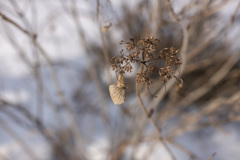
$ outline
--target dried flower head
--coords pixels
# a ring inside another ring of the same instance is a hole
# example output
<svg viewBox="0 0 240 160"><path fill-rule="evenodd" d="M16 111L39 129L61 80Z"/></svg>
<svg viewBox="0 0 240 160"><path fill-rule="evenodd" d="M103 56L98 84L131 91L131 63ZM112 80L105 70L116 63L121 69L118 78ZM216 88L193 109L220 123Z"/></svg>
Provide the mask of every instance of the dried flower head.
<svg viewBox="0 0 240 160"><path fill-rule="evenodd" d="M132 63L138 63L144 66L142 70L136 75L137 83L140 83L148 87L153 83L152 78L153 74L157 73L160 77L161 81L164 83L166 82L174 76L177 82L178 86L177 88L181 88L182 84L182 80L173 75L175 72L174 68L178 68L182 64L181 57L178 57L179 51L173 48L175 47L165 48L160 51L155 51L160 42L159 40L153 37L148 37L137 40L132 38L128 41L121 41L120 44L123 44L125 48L120 51L120 56L112 58L112 69L116 72L120 72L118 73L123 74L126 72L132 72ZM164 62L164 67L157 66L155 62L160 60Z"/></svg>

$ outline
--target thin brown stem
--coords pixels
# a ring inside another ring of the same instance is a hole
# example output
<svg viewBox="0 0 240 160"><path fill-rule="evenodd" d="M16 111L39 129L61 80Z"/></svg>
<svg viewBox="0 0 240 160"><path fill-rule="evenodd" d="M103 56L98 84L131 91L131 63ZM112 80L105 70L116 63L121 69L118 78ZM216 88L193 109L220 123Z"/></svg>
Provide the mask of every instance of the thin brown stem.
<svg viewBox="0 0 240 160"><path fill-rule="evenodd" d="M12 137L18 145L24 150L29 157L30 159L35 160L39 160L38 156L37 156L33 150L33 148L29 147L29 146L24 139L15 132L15 129L14 131L11 127L10 128L8 124L7 126L7 123L1 119L0 120L0 126L10 137L11 135L11 139Z"/></svg>
<svg viewBox="0 0 240 160"><path fill-rule="evenodd" d="M209 160L211 160L216 154L216 152L212 154L208 159Z"/></svg>
<svg viewBox="0 0 240 160"><path fill-rule="evenodd" d="M180 20L174 11L170 2L170 0L166 0L167 6L169 8L170 12L176 21L179 22Z"/></svg>
<svg viewBox="0 0 240 160"><path fill-rule="evenodd" d="M22 27L11 19L3 14L3 13L0 12L0 18L1 16L3 20L9 23L10 23L20 30L24 33L30 36L31 35L30 32L29 32Z"/></svg>
<svg viewBox="0 0 240 160"><path fill-rule="evenodd" d="M144 112L144 113L151 123L157 132L159 137L159 141L163 144L164 148L166 149L170 156L171 156L172 160L175 160L176 159L173 154L172 152L166 144L162 136L161 131L161 130L153 119L149 116L148 116L149 114L147 109L143 103L143 102L140 96L139 88L139 84L136 79L136 93L141 107ZM143 69L144 65L142 64L141 63L141 67L139 72L141 72Z"/></svg>
<svg viewBox="0 0 240 160"><path fill-rule="evenodd" d="M42 47L40 43L38 43L37 39L37 35L30 32L24 29L19 25L15 22L0 12L0 17L1 17L7 22L13 25L28 36L32 41L33 43L40 52L47 62L47 63L49 67L52 79L54 83L54 86L56 90L56 92L60 100L65 108L67 112L67 115L71 124L72 130L73 133L78 142L77 145L78 150L83 148L84 147L80 146L81 142L82 141L81 136L77 127L76 121L73 115L73 113L71 109L71 107L66 98L61 87L55 70L52 62L48 55L49 55L46 50Z"/></svg>
<svg viewBox="0 0 240 160"><path fill-rule="evenodd" d="M175 139L169 139L171 138L165 140L169 141L168 142L172 144L186 154L190 156L189 157L193 159L200 160L200 159L197 155L192 152L187 148L181 144L175 141L173 140Z"/></svg>
<svg viewBox="0 0 240 160"><path fill-rule="evenodd" d="M184 25L180 20L174 11L170 2L170 0L166 0L167 6L170 11L170 12L174 18L181 27L183 33L183 37L182 44L180 51L180 56L182 59L182 64L180 68L181 72L179 76L184 72L185 68L187 63L186 52L188 48L189 38L189 34L187 29ZM163 95L164 93L166 94L171 88L175 83L176 81L174 79L170 79L166 84L166 88L162 88L158 91L156 95L159 97ZM159 103L160 103L162 99L155 99L151 102L150 107L152 108L156 108ZM176 74L176 73L177 72L173 73Z"/></svg>

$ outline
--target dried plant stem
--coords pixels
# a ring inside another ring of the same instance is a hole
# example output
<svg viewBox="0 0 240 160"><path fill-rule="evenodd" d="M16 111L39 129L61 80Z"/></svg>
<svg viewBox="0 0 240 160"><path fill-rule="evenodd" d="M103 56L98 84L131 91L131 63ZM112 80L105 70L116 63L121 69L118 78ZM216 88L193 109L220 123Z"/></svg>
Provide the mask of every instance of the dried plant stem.
<svg viewBox="0 0 240 160"><path fill-rule="evenodd" d="M200 98L210 91L211 88L215 86L227 75L234 65L238 62L239 58L237 55L236 57L234 53L225 63L217 72L210 77L208 83L207 83L195 90L190 93L189 96L187 96L180 101L179 103L180 105L184 105L192 103Z"/></svg>
<svg viewBox="0 0 240 160"><path fill-rule="evenodd" d="M4 28L6 31L6 35L9 40L9 41L16 50L16 52L18 52L20 56L20 57L25 64L31 68L34 74L35 79L41 96L42 95L43 95L45 99L46 99L50 106L52 106L54 110L55 109L57 108L55 104L54 104L52 99L51 98L51 97L46 89L44 89L44 86L42 82L41 75L38 70L39 68L39 66L32 64L29 59L25 56L24 51L24 50L9 33L12 32L7 30L7 26L4 26ZM40 119L43 118L43 107L38 106L37 114ZM54 113L58 123L60 124L64 124L63 120L58 113L57 115L55 111ZM37 63L39 64L41 63L39 58ZM41 101L38 102L41 103Z"/></svg>
<svg viewBox="0 0 240 160"><path fill-rule="evenodd" d="M164 148L166 149L170 156L171 156L172 160L175 160L176 159L173 154L164 141L164 140L161 134L161 130L156 123L152 118L148 116L148 111L144 104L143 103L143 102L140 96L139 88L139 84L136 79L136 92L140 105L144 112L144 113L154 127L157 132L159 137L159 141L163 144ZM143 70L144 64L141 64L140 73Z"/></svg>
<svg viewBox="0 0 240 160"><path fill-rule="evenodd" d="M96 69L95 68L92 61L89 53L90 51L90 49L87 44L85 35L81 26L81 22L79 20L78 9L77 11L76 4L76 0L72 0L71 2L72 4L71 15L75 24L77 28L78 38L79 38L79 42L83 44L86 54L85 53L86 59L90 65L87 67L89 68L88 71L92 79L96 85L100 96L102 106L101 112L102 116L107 123L109 123L109 117L107 112L108 112L106 107L107 105L105 95L100 81L99 80Z"/></svg>
<svg viewBox="0 0 240 160"><path fill-rule="evenodd" d="M35 160L39 160L38 156L35 153L31 147L29 147L29 146L22 137L17 134L11 127L10 128L8 124L7 126L7 123L1 119L0 120L0 125L3 130L10 136L14 139L17 144L24 150L29 157L30 159Z"/></svg>
<svg viewBox="0 0 240 160"><path fill-rule="evenodd" d="M2 13L0 11L0 18L1 16L3 20L9 23L10 23L20 30L24 33L28 35L31 35L29 31L28 33L28 31L24 29L19 25L15 22L6 16Z"/></svg>
<svg viewBox="0 0 240 160"><path fill-rule="evenodd" d="M211 160L216 154L216 152L212 154L208 159L209 160Z"/></svg>
<svg viewBox="0 0 240 160"><path fill-rule="evenodd" d="M103 50L104 59L105 59L107 66L107 68L110 68L111 66L111 62L109 58L108 52L105 42L103 33L101 29L101 26L99 18L99 14L100 4L99 0L97 0L97 16L96 14L97 19L100 36L102 44ZM109 76L111 79L111 81L113 81L111 75L110 77L110 72L108 71Z"/></svg>
<svg viewBox="0 0 240 160"><path fill-rule="evenodd" d="M185 68L187 63L186 52L188 48L189 38L189 34L187 29L184 25L180 20L174 11L170 2L170 0L166 0L167 6L170 11L171 14L177 22L181 27L183 33L183 37L182 44L180 51L180 55L182 58L182 65L180 67L181 72L179 76L184 72ZM166 84L166 88L164 88L164 87L159 90L156 95L158 97L160 97L169 91L175 83L176 81L174 79L170 79ZM156 108L161 101L163 99L153 99L150 105L150 108ZM177 72L178 71L174 72L177 73Z"/></svg>
<svg viewBox="0 0 240 160"><path fill-rule="evenodd" d="M240 8L240 0L239 2L232 16L231 16L229 24L228 23L227 28L224 36L226 37L228 32L229 32L233 24L236 19L238 12Z"/></svg>
<svg viewBox="0 0 240 160"><path fill-rule="evenodd" d="M170 12L176 21L178 22L181 20L179 18L174 11L170 2L170 0L166 0L167 6L169 8Z"/></svg>
<svg viewBox="0 0 240 160"><path fill-rule="evenodd" d="M45 59L49 67L52 79L54 83L54 86L56 90L58 96L60 100L65 108L67 112L67 115L71 124L72 131L77 141L77 150L79 151L84 148L81 145L82 139L80 134L72 111L70 105L67 100L63 93L60 83L57 77L57 75L52 62L48 55L49 55L46 50L42 47L40 43L38 43L37 39L37 35L29 32L24 29L19 25L9 18L4 15L0 12L0 17L1 17L7 22L13 25L28 36L32 41L33 43L40 52L41 54Z"/></svg>
<svg viewBox="0 0 240 160"><path fill-rule="evenodd" d="M172 144L186 154L189 155L190 158L197 160L201 160L197 155L192 152L187 148L181 144L177 142L170 138L168 138L167 141Z"/></svg>

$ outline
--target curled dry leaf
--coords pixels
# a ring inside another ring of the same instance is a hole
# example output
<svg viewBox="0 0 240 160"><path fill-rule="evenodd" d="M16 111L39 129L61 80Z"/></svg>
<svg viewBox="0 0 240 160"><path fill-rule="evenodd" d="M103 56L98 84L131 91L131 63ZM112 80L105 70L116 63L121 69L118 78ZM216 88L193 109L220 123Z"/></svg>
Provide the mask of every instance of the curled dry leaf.
<svg viewBox="0 0 240 160"><path fill-rule="evenodd" d="M113 84L109 86L109 90L111 98L115 105L120 105L124 103L125 101L125 84L124 79L122 74L120 74L118 78L118 82L117 85L115 85Z"/></svg>

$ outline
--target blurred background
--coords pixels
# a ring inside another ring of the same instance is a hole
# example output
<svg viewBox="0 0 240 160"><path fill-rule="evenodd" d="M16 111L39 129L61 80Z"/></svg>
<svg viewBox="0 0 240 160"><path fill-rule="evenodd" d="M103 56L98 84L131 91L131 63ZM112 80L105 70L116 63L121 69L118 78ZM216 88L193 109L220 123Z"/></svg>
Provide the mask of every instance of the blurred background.
<svg viewBox="0 0 240 160"><path fill-rule="evenodd" d="M120 106L115 106L110 97L108 89L109 85L117 83L117 78L111 67L111 57L119 55L124 46L118 43L122 40L128 41L131 37L136 39L152 36L160 40L159 49L173 47L180 50L180 55L182 59L181 71L175 74L183 79L183 87L177 91L173 80L162 85L159 76L153 77L153 83L149 89L157 98L152 97L143 85L140 89L140 93L146 107L155 111L152 117L160 129L164 140L174 156L178 160L205 160L209 159L224 160L228 159L239 160L240 154L240 29L240 2L236 0L186 0L182 1L172 0L141 0L135 1L99 0L0 0L0 150L0 160L151 160L161 159L166 160L173 159L158 138L158 134L142 110L135 92L135 84L136 74L140 67L134 64L132 73L128 73L124 76L126 83L126 102Z"/></svg>

